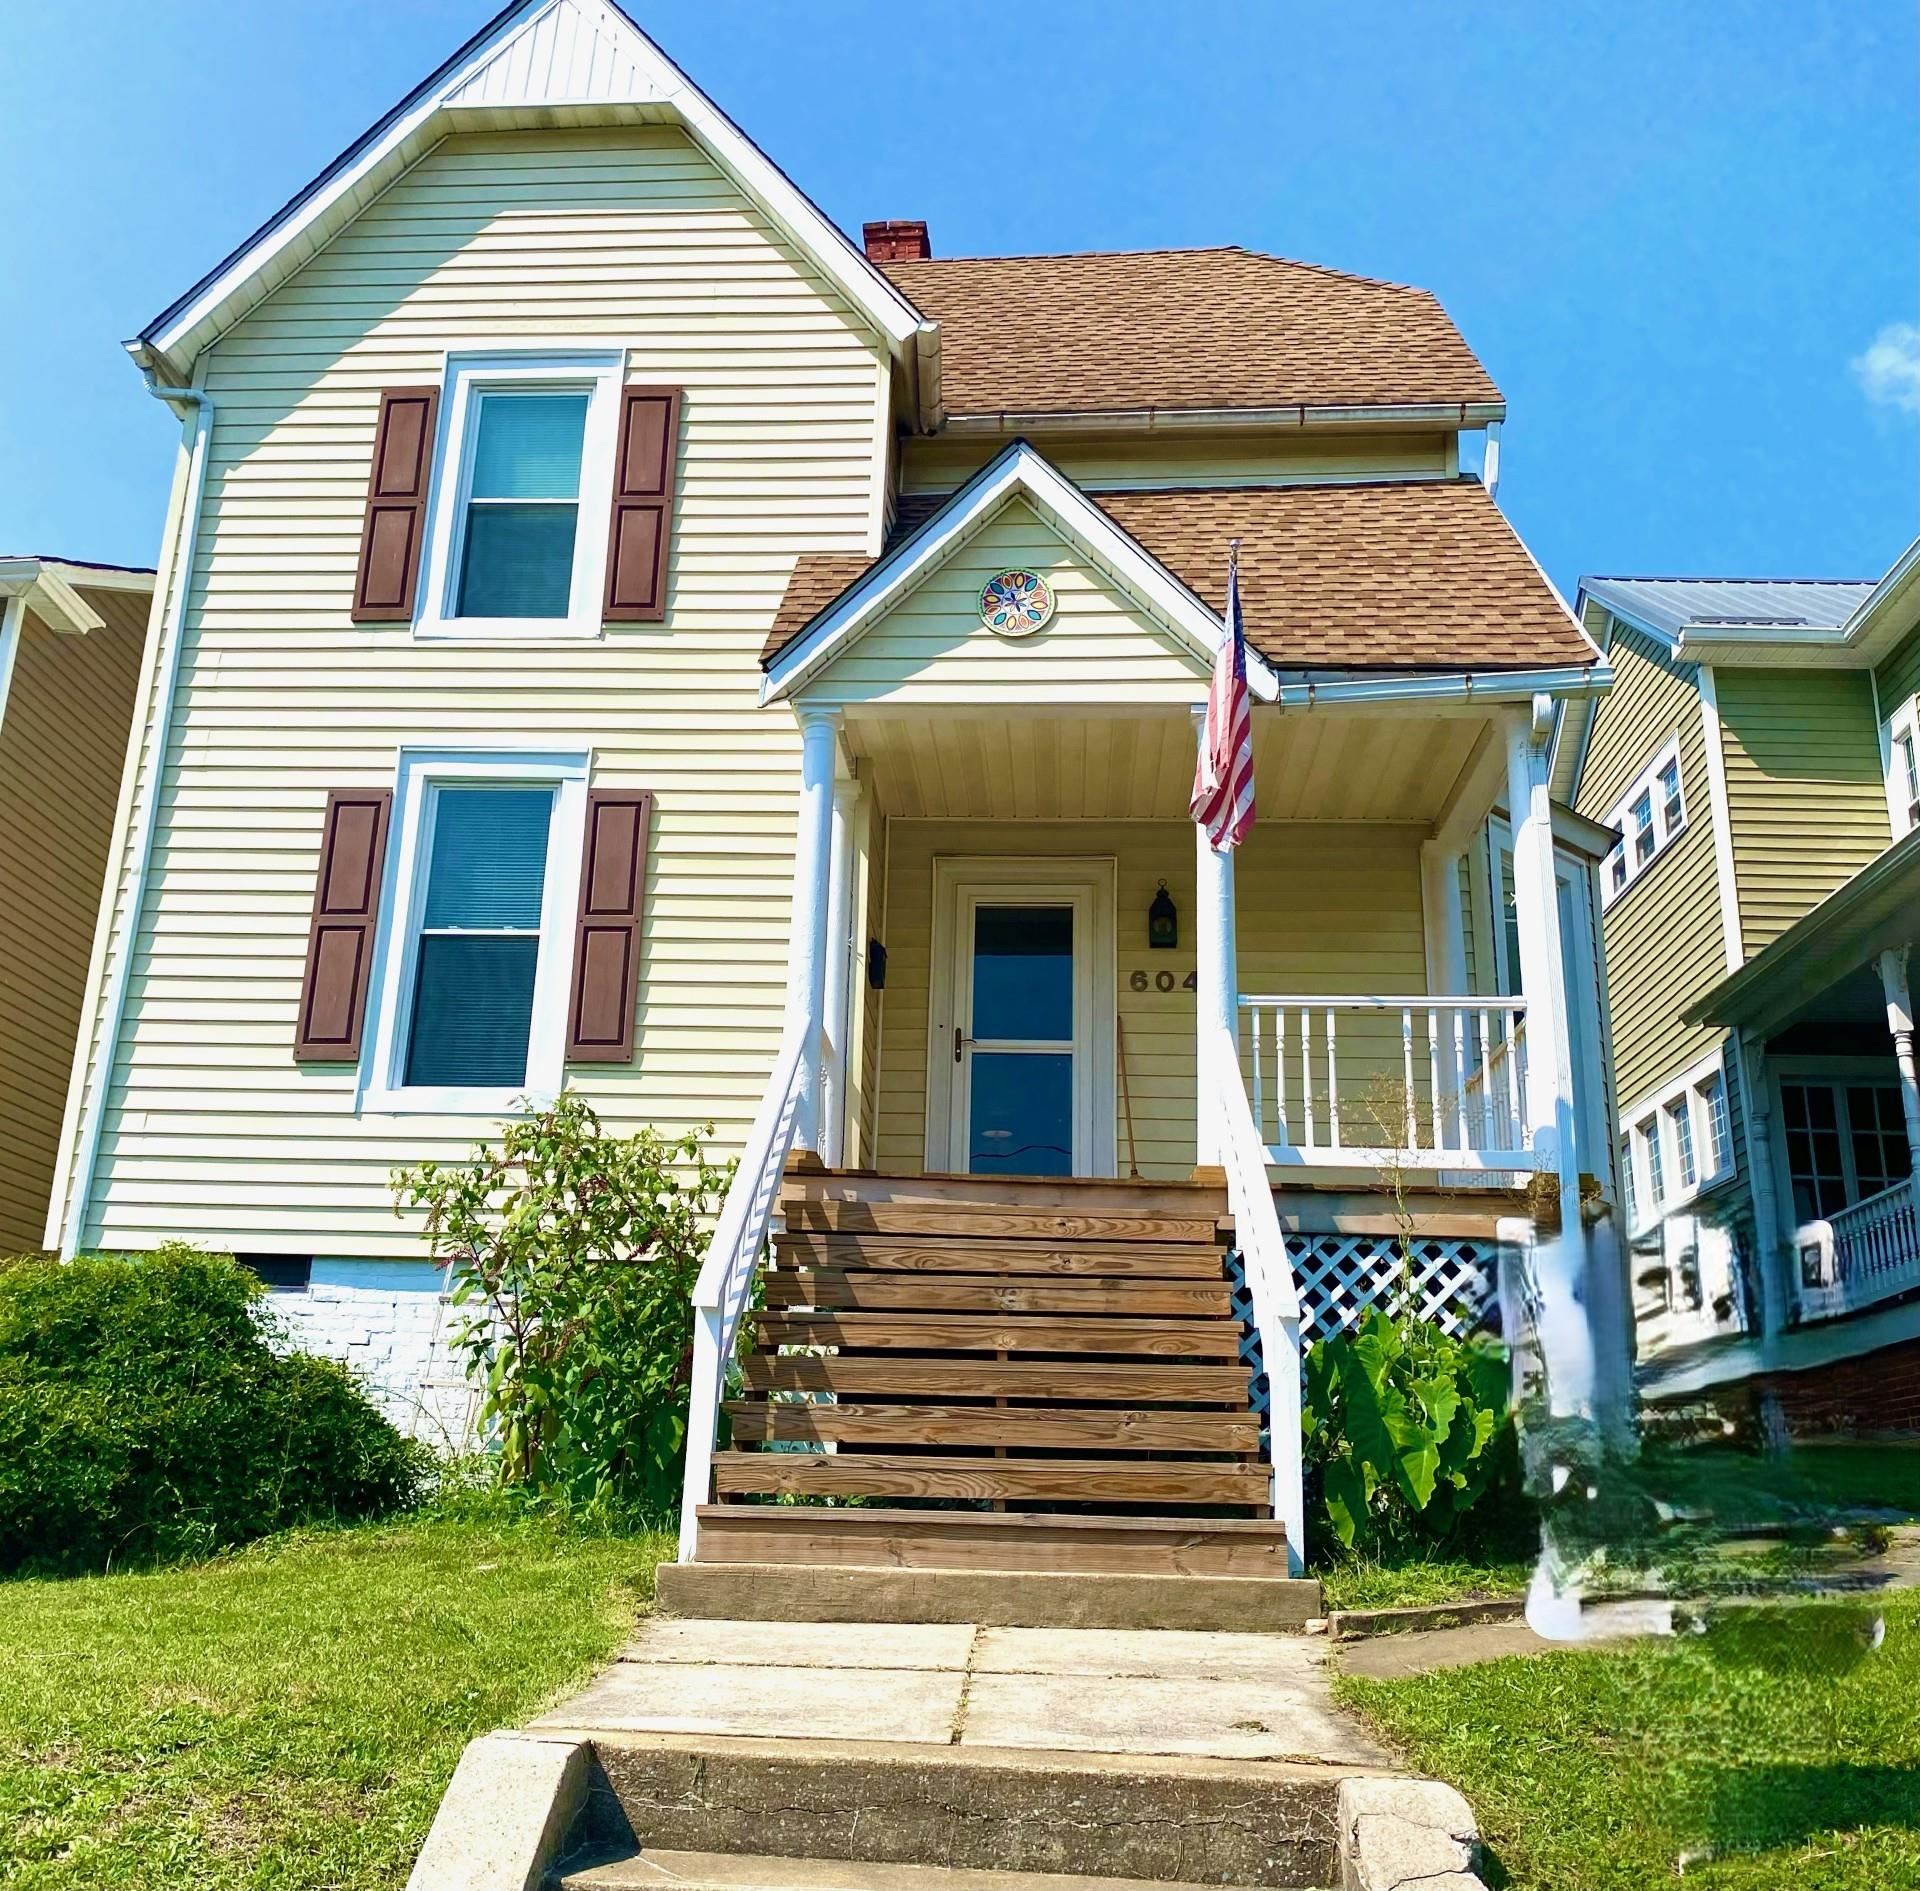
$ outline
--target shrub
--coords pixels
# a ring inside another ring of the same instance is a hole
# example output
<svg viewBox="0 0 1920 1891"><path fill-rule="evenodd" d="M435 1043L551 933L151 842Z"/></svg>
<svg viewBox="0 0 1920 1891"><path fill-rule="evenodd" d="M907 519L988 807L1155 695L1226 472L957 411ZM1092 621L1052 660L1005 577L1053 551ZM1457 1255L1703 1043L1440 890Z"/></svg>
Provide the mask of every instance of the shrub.
<svg viewBox="0 0 1920 1891"><path fill-rule="evenodd" d="M1508 1397L1508 1367L1503 1349L1489 1340L1455 1338L1412 1314L1397 1321L1376 1305L1355 1330L1316 1341L1305 1361L1305 1458L1323 1503L1326 1524L1345 1549L1404 1550L1424 1545L1459 1547L1469 1511L1495 1486L1509 1505L1492 1529L1514 1524L1511 1504L1519 1499L1517 1454Z"/></svg>
<svg viewBox="0 0 1920 1891"><path fill-rule="evenodd" d="M364 1519L411 1501L423 1456L373 1407L345 1367L272 1347L259 1282L230 1259L174 1244L145 1255L82 1257L67 1263L36 1257L0 1262L0 1571L75 1572L206 1554L299 1523Z"/></svg>
<svg viewBox="0 0 1920 1891"><path fill-rule="evenodd" d="M481 1420L501 1480L602 1520L663 1518L677 1503L690 1382L692 1289L731 1170L708 1164L694 1134L671 1141L646 1128L626 1139L607 1135L593 1109L575 1093L507 1124L497 1148L482 1142L466 1165L423 1163L392 1178L398 1205L422 1208L432 1252L449 1271L451 1300L465 1315L451 1338L481 1392Z"/></svg>

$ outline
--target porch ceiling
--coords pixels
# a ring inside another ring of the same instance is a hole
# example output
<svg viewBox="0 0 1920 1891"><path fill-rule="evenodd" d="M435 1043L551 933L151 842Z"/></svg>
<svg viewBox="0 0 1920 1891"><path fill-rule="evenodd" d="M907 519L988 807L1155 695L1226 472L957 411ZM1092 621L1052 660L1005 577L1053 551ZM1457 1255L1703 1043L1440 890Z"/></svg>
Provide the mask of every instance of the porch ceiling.
<svg viewBox="0 0 1920 1891"><path fill-rule="evenodd" d="M932 714L848 715L846 737L883 813L914 819L1180 819L1186 815L1193 774L1194 730L1187 714L1068 716L955 714L945 710ZM1333 714L1277 715L1255 710L1256 793L1262 817L1287 821L1432 822L1438 817L1484 726L1477 717L1371 718Z"/></svg>

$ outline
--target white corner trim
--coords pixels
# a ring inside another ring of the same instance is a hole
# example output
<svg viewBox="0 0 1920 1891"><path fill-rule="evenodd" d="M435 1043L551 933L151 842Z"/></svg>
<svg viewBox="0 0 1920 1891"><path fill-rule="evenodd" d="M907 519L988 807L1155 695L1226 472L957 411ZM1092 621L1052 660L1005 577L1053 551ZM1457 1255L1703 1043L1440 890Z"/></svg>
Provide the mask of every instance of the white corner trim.
<svg viewBox="0 0 1920 1891"><path fill-rule="evenodd" d="M1721 724L1718 710L1715 671L1711 665L1702 665L1698 672L1701 722L1709 793L1709 807L1725 964L1729 973L1738 971L1745 961Z"/></svg>
<svg viewBox="0 0 1920 1891"><path fill-rule="evenodd" d="M790 698L833 662L874 623L950 556L1016 492L1026 497L1047 522L1149 611L1181 642L1195 663L1197 685L1210 673L1222 632L1219 618L1183 583L1144 550L1025 441L1017 441L999 454L915 532L873 566L772 665L761 690L763 704ZM1272 667L1250 647L1248 654L1248 686L1254 698L1272 703L1280 692Z"/></svg>

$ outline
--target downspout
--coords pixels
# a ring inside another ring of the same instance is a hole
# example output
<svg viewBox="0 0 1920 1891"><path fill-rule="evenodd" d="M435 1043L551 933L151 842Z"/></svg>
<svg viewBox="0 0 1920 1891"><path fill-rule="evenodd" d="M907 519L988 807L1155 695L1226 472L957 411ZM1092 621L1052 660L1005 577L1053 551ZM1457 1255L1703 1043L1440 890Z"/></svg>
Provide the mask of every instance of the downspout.
<svg viewBox="0 0 1920 1891"><path fill-rule="evenodd" d="M215 408L212 397L203 389L159 385L150 369L142 369L148 392L180 412L192 408L195 426L179 534L171 563L169 609L162 627L153 717L146 739L153 761L145 802L136 799L131 840L132 874L120 929L121 941L107 988L98 1049L80 1129L60 1246L62 1258L73 1258L84 1228L137 947L147 879L150 872L184 632L184 619L193 577ZM110 927L114 919L109 906L101 922Z"/></svg>

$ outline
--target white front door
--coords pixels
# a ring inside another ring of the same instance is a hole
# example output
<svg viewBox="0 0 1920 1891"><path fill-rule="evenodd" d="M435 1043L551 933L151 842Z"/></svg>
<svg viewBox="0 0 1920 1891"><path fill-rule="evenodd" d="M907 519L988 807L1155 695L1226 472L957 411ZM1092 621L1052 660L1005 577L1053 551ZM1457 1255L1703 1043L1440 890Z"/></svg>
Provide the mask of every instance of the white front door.
<svg viewBox="0 0 1920 1891"><path fill-rule="evenodd" d="M1021 1176L1111 1175L1114 1161L1113 1064L1114 1010L1113 863L1105 860L942 858L935 861L934 979L929 1032L928 1165L934 1171Z"/></svg>

